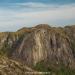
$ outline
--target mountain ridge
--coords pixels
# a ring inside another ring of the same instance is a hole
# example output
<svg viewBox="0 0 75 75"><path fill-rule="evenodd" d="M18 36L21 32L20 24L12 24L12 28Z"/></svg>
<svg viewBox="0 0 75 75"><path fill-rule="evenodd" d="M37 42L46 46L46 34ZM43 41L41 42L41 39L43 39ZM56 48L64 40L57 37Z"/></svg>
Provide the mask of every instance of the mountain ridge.
<svg viewBox="0 0 75 75"><path fill-rule="evenodd" d="M18 61L19 63L19 61L24 64L34 69L34 70L41 71L52 71L53 73L53 70L58 71L63 67L63 68L67 70L67 69L71 70L75 70L75 62L74 64L75 60L75 28L74 24L73 26L67 26L63 28L61 27L52 27L46 24L40 24L42 25L38 25L34 27L28 28L23 28L15 32L6 32L0 33L0 55L5 56L6 56L11 59L14 60ZM55 75L57 75L56 73Z"/></svg>

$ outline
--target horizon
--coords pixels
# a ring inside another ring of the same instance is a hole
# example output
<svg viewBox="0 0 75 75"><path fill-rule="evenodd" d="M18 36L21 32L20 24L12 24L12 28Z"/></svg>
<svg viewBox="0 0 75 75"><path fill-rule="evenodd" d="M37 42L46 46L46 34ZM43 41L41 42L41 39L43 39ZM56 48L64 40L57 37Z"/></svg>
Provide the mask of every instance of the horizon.
<svg viewBox="0 0 75 75"><path fill-rule="evenodd" d="M64 1L58 0L0 0L0 32L11 31L15 31L23 27L33 27L39 24L46 24L56 27L62 27L68 25L74 25L75 23L75 0L62 0Z"/></svg>
<svg viewBox="0 0 75 75"><path fill-rule="evenodd" d="M2 33L6 33L4 32L8 33L12 32L16 32L24 28L31 28L41 25L47 25L51 27L51 28L55 27L53 28L63 28L68 27L75 26L75 25L71 25L59 26L53 26L52 24L52 26L48 24L40 24L33 26L29 27L23 26L25 27L21 27L17 29L14 31L7 31L9 30L5 31L0 31Z"/></svg>

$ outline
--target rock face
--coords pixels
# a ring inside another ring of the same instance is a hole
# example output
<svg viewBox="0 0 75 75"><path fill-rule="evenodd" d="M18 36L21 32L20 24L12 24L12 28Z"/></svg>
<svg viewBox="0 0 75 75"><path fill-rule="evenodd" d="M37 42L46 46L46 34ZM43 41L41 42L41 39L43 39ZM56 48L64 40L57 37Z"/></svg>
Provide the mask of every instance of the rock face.
<svg viewBox="0 0 75 75"><path fill-rule="evenodd" d="M71 47L71 42L70 42L71 40L69 36L67 34L69 33L65 32L67 31L61 28L52 28L46 25L40 25L36 27L35 28L35 29L29 33L28 32L27 36L23 37L23 39L18 48L15 49L13 53L13 57L21 59L21 60L26 61L24 62L28 65L35 65L39 62L44 61L44 62L48 62L48 64L52 63L53 64L58 64L56 65L61 64L65 64L63 65L68 66L70 67L74 65L74 58L73 51Z"/></svg>
<svg viewBox="0 0 75 75"><path fill-rule="evenodd" d="M5 46L6 49L9 45L9 50L8 55L10 52L10 55L13 59L20 60L24 63L28 65L29 66L33 66L38 65L36 64L42 61L47 65L45 66L54 65L59 65L57 66L63 65L70 68L75 68L74 64L75 60L75 42L74 44L75 38L75 29L74 31L75 26L68 26L63 28L59 28L51 27L47 25L38 25L38 26L30 28L25 28L24 30L24 27L22 32L22 29L18 31L13 33L4 33L4 35L6 34L6 36L2 36L4 37L2 38L0 38L0 47L4 48L2 47ZM6 45L3 44L5 44L6 41Z"/></svg>

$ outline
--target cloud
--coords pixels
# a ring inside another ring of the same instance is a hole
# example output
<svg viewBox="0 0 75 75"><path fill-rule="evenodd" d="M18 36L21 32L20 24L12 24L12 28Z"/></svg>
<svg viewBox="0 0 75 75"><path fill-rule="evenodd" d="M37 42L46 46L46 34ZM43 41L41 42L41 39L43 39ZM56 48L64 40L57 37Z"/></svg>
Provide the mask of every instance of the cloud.
<svg viewBox="0 0 75 75"><path fill-rule="evenodd" d="M37 3L29 2L28 3L3 3L3 4L2 3L0 5L1 8L5 9L6 8L6 9L11 9L11 10L20 10L21 11L23 10L24 11L30 10L31 11L31 10L37 10L37 11L41 9L43 10L48 10L48 9L55 9L60 7L69 7L69 6L72 7L75 6L75 4L73 3L72 4L67 4L67 5L60 5L60 4L48 4L48 3L39 3L38 1ZM32 9L30 10L30 9ZM25 10L24 9L25 9Z"/></svg>
<svg viewBox="0 0 75 75"><path fill-rule="evenodd" d="M75 4L61 5L53 5L42 3L32 3L28 2L30 3L18 3L12 4L14 3L10 4L5 4L5 6L0 6L0 31L14 31L22 27L26 26L28 27L33 26L38 24L43 23L49 24L53 26L59 26L69 24L75 24Z"/></svg>

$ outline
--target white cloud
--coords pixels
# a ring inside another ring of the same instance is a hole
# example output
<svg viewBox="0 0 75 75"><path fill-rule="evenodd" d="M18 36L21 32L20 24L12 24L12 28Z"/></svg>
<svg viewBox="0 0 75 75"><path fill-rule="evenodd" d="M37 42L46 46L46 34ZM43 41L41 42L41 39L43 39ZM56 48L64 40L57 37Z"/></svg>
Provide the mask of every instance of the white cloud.
<svg viewBox="0 0 75 75"><path fill-rule="evenodd" d="M23 3L21 4L16 4L8 5L8 7L6 7L0 8L0 31L6 31L10 30L13 31L25 26L29 26L27 27L35 25L42 23L45 23L58 26L58 25L62 26L60 25L73 24L75 23L74 19L75 21L75 4L65 5L52 5L40 3L29 3L25 4L27 3ZM12 8L12 10L10 6L14 7Z"/></svg>

